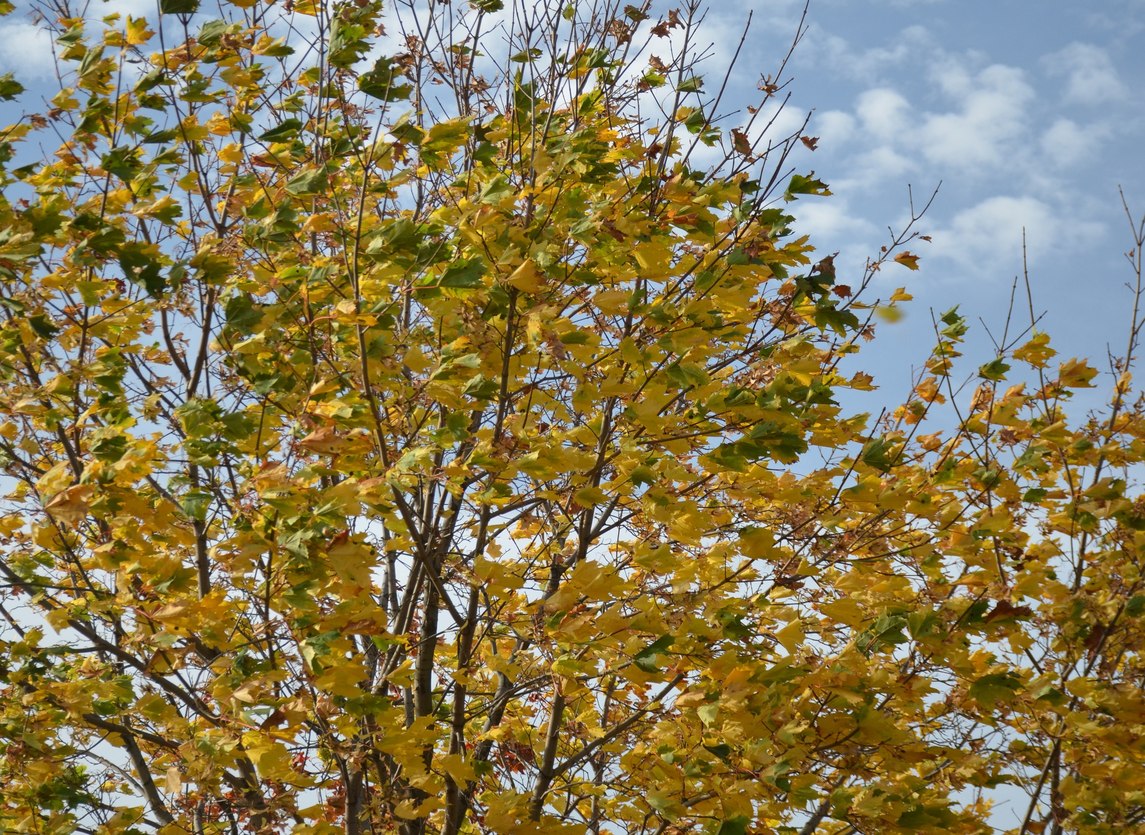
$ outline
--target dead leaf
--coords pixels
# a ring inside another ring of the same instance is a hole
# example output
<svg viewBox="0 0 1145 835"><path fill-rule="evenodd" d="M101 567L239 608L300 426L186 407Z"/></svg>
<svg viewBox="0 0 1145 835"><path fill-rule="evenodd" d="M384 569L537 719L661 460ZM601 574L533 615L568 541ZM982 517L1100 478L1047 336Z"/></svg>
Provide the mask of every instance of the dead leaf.
<svg viewBox="0 0 1145 835"><path fill-rule="evenodd" d="M88 516L90 509L90 502L94 492L94 486L86 484L77 484L60 491L45 507L46 511L58 520L71 525L77 525Z"/></svg>
<svg viewBox="0 0 1145 835"><path fill-rule="evenodd" d="M739 129L734 129L731 131L733 139L733 146L737 152L745 156L752 156L752 145L745 132Z"/></svg>

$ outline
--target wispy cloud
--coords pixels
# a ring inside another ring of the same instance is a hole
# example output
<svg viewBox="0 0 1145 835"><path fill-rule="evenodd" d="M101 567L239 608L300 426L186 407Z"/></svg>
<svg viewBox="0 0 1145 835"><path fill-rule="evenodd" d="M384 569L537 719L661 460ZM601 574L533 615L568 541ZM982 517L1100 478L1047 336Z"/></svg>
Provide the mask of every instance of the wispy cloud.
<svg viewBox="0 0 1145 835"><path fill-rule="evenodd" d="M1075 42L1043 58L1043 64L1051 77L1062 79L1062 96L1066 102L1074 104L1100 104L1119 101L1126 98L1128 91L1107 51L1092 44Z"/></svg>
<svg viewBox="0 0 1145 835"><path fill-rule="evenodd" d="M900 141L910 126L912 109L908 100L897 91L887 88L875 88L864 92L858 97L855 110L859 121L867 135L877 140L893 143Z"/></svg>
<svg viewBox="0 0 1145 835"><path fill-rule="evenodd" d="M18 79L25 82L43 81L55 77L55 66L52 55L50 35L41 28L31 23L17 20L4 20L0 25L0 65L4 70L14 72Z"/></svg>
<svg viewBox="0 0 1145 835"><path fill-rule="evenodd" d="M1069 118L1059 118L1041 135L1040 148L1045 158L1055 167L1064 168L1078 164L1094 154L1103 139L1109 135L1110 131L1104 124L1081 125Z"/></svg>
<svg viewBox="0 0 1145 835"><path fill-rule="evenodd" d="M1027 252L1031 263L1056 252L1091 244L1101 239L1105 231L1103 224L1095 221L1080 220L1040 199L1026 195L989 197L956 213L949 222L933 232L933 254L954 261L972 275L997 275L1000 267L1011 268L1020 262L1024 230Z"/></svg>
<svg viewBox="0 0 1145 835"><path fill-rule="evenodd" d="M984 166L996 166L1012 156L1012 143L1023 135L1028 125L1028 107L1035 97L1034 89L1027 83L1023 72L1018 68L995 64L975 73L967 72L966 68L956 64L939 70L938 79L944 90L955 99L955 107L949 111L926 114L913 140L926 158L937 165L966 170L980 169Z"/></svg>
<svg viewBox="0 0 1145 835"><path fill-rule="evenodd" d="M849 78L872 82L883 79L935 48L934 38L924 26L912 25L896 33L891 44L865 47L857 47L844 37L826 32L818 27L813 27L809 37L808 51L820 57L817 61L833 71L846 73ZM920 2L918 0L904 0L907 4Z"/></svg>

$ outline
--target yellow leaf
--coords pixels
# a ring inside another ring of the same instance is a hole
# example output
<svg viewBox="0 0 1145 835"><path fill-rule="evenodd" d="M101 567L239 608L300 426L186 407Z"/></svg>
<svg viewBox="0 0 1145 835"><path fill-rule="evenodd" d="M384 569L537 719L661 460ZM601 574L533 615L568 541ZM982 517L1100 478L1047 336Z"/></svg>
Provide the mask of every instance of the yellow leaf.
<svg viewBox="0 0 1145 835"><path fill-rule="evenodd" d="M863 621L863 611L856 602L849 598L841 598L832 602L818 605L820 612L832 620L840 622L851 627L859 627Z"/></svg>
<svg viewBox="0 0 1145 835"><path fill-rule="evenodd" d="M534 260L530 258L526 260L512 272L507 279L507 283L526 293L538 293L544 289L544 281L543 276L539 271Z"/></svg>
<svg viewBox="0 0 1145 835"><path fill-rule="evenodd" d="M804 636L804 632L801 621L797 618L775 634L775 637L788 653L794 653L802 642Z"/></svg>
<svg viewBox="0 0 1145 835"><path fill-rule="evenodd" d="M367 679L366 671L362 665L348 661L343 661L322 672L314 681L315 687L330 695L348 698L357 698L366 694L361 683Z"/></svg>
<svg viewBox="0 0 1145 835"><path fill-rule="evenodd" d="M359 538L363 535L349 537L343 533L335 536L331 541L326 552L329 563L341 579L348 583L363 588L369 587L371 581L370 573L375 564L377 555L373 548Z"/></svg>
<svg viewBox="0 0 1145 835"><path fill-rule="evenodd" d="M154 35L153 31L149 29L145 18L133 18L129 15L127 18L126 31L126 40L128 45L139 45L145 43Z"/></svg>
<svg viewBox="0 0 1145 835"><path fill-rule="evenodd" d="M583 508L591 507L603 503L608 500L609 496L605 491L598 487L585 487L576 491L573 496L573 501L578 505Z"/></svg>
<svg viewBox="0 0 1145 835"><path fill-rule="evenodd" d="M1083 360L1070 359L1061 364L1058 377L1060 384L1068 388L1086 388L1093 387L1092 380L1098 374L1097 370L1091 367Z"/></svg>
<svg viewBox="0 0 1145 835"><path fill-rule="evenodd" d="M72 471L66 462L60 461L54 465L37 480L36 485L40 495L54 495L64 490L72 484L73 478Z"/></svg>
<svg viewBox="0 0 1145 835"><path fill-rule="evenodd" d="M229 163L236 163L242 160L244 152L241 145L237 143L229 143L221 148L218 153L219 158L222 162Z"/></svg>
<svg viewBox="0 0 1145 835"><path fill-rule="evenodd" d="M297 442L297 447L322 455L335 455L346 446L347 440L334 426L324 426L313 431Z"/></svg>
<svg viewBox="0 0 1145 835"><path fill-rule="evenodd" d="M875 308L875 312L884 322L893 323L900 321L904 315L902 310L896 306L890 305L880 305Z"/></svg>
<svg viewBox="0 0 1145 835"><path fill-rule="evenodd" d="M230 133L232 129L229 118L223 114L218 112L213 114L206 123L206 127L209 132L215 135L224 136Z"/></svg>
<svg viewBox="0 0 1145 835"><path fill-rule="evenodd" d="M666 243L655 241L644 243L637 247L633 254L642 271L642 275L647 278L657 278L662 276L667 270L672 254L670 247Z"/></svg>
<svg viewBox="0 0 1145 835"><path fill-rule="evenodd" d="M624 311L628 308L628 301L631 295L628 291L620 289L609 289L599 291L594 295L593 300L595 306L603 312L608 313L620 313Z"/></svg>
<svg viewBox="0 0 1145 835"><path fill-rule="evenodd" d="M437 762L444 771L459 785L463 785L476 778L476 773L473 767L459 753L440 757Z"/></svg>
<svg viewBox="0 0 1145 835"><path fill-rule="evenodd" d="M173 215L178 216L182 212L181 204L170 195L165 195L151 203L133 210L133 214L139 217L160 217L170 211Z"/></svg>
<svg viewBox="0 0 1145 835"><path fill-rule="evenodd" d="M405 355L403 359L404 364L412 371L418 375L436 364L434 360L426 356L421 347L417 346L413 346Z"/></svg>
<svg viewBox="0 0 1145 835"><path fill-rule="evenodd" d="M318 212L307 217L303 224L303 231L308 234L315 233L321 233L333 231L336 227L332 213L327 212Z"/></svg>
<svg viewBox="0 0 1145 835"><path fill-rule="evenodd" d="M256 737L256 741L246 744L246 752L256 767L261 778L265 780L274 780L284 782L294 782L298 776L291 766L291 753L283 744L261 738Z"/></svg>
<svg viewBox="0 0 1145 835"><path fill-rule="evenodd" d="M78 524L86 518L90 509L90 501L94 493L93 485L79 484L67 488L58 493L45 507L46 511L54 517L65 523L73 525Z"/></svg>
<svg viewBox="0 0 1145 835"><path fill-rule="evenodd" d="M1050 345L1050 339L1047 333L1035 333L1030 340L1013 352L1014 358L1027 363L1036 368L1044 367L1048 359L1052 358L1057 353Z"/></svg>
<svg viewBox="0 0 1145 835"><path fill-rule="evenodd" d="M911 270L918 270L918 256L908 251L904 251L897 254L894 258L895 261Z"/></svg>

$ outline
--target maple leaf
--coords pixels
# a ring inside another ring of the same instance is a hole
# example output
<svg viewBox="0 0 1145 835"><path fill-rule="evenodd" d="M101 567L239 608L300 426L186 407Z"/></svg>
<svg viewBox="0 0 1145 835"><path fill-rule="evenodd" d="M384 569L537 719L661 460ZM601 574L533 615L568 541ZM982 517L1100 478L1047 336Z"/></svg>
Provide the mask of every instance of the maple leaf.
<svg viewBox="0 0 1145 835"><path fill-rule="evenodd" d="M918 256L908 251L902 251L894 256L894 261L906 267L911 270L918 270Z"/></svg>
<svg viewBox="0 0 1145 835"><path fill-rule="evenodd" d="M90 502L95 492L94 486L87 484L77 484L66 488L54 496L45 506L45 510L54 517L70 525L77 525L87 517L90 511Z"/></svg>
<svg viewBox="0 0 1145 835"><path fill-rule="evenodd" d="M987 831L991 787L1020 777L1031 790L1027 829L1127 831L1140 819L1135 682L1145 604L1140 567L1145 411L1127 357L1107 379L1080 357L1049 373L1050 337L1035 331L972 361L973 318L953 309L935 318L931 353L876 323L899 319L912 297L898 288L884 305L861 297L886 259L917 270L909 226L876 252L859 284L839 284L831 241L805 234L804 199L832 197L827 183L754 149L752 120L784 86L782 53L741 108L747 123L716 124L702 93L703 14L692 4L649 21L651 6L537 0L536 31L506 39L498 27L457 27L460 3L424 3L416 34L390 3L218 2L204 18L197 0L161 0L158 16L45 26L66 83L39 109L13 77L0 78L0 93L33 110L3 132L0 214L0 463L6 497L0 520L0 831L70 832L80 820L182 833L226 826L252 832L566 832L577 828L732 834L805 829L881 831ZM877 336L921 369L902 402L884 402L862 348ZM608 49L647 25L654 38L686 34L667 59ZM1104 415L1065 407L1074 389L1104 385ZM689 105L661 110L630 93L673 85ZM475 16L498 12L502 0L469 3ZM380 42L387 30L407 33L388 52Z"/></svg>

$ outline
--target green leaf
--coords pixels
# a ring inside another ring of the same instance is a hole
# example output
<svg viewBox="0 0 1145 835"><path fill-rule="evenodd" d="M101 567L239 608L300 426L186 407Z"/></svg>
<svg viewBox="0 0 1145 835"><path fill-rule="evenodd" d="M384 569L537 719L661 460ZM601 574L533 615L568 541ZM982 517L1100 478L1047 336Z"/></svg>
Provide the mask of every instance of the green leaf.
<svg viewBox="0 0 1145 835"><path fill-rule="evenodd" d="M265 132L259 137L260 141L269 143L276 142L281 142L293 138L300 132L303 127L303 122L297 118L289 118L284 120L279 124Z"/></svg>
<svg viewBox="0 0 1145 835"><path fill-rule="evenodd" d="M175 141L178 137L178 131L174 129L152 131L141 140L142 144L165 144Z"/></svg>
<svg viewBox="0 0 1145 835"><path fill-rule="evenodd" d="M361 75L358 80L358 87L362 92L371 97L388 102L408 99L413 89L411 85L400 81L400 69L396 68L393 61L390 57L384 56L376 60L373 68L368 72Z"/></svg>
<svg viewBox="0 0 1145 835"><path fill-rule="evenodd" d="M139 284L153 297L159 297L167 287L167 283L161 272L161 266L145 244L132 241L119 246L119 263L126 279Z"/></svg>
<svg viewBox="0 0 1145 835"><path fill-rule="evenodd" d="M60 328L46 315L42 313L27 317L27 321L37 335L44 339L51 339L60 332Z"/></svg>
<svg viewBox="0 0 1145 835"><path fill-rule="evenodd" d="M198 10L199 4L199 0L159 0L159 10L161 14L193 14Z"/></svg>
<svg viewBox="0 0 1145 835"><path fill-rule="evenodd" d="M442 275L436 286L444 288L459 289L470 289L483 286L482 278L485 273L485 266L483 261L478 258L450 265Z"/></svg>
<svg viewBox="0 0 1145 835"><path fill-rule="evenodd" d="M866 464L881 472L888 472L894 466L896 455L895 447L886 437L869 440L860 454L860 459Z"/></svg>
<svg viewBox="0 0 1145 835"><path fill-rule="evenodd" d="M328 56L327 60L332 66L342 69L350 69L368 50L370 45L366 36L367 32L363 25L352 20L346 20L341 14L334 17L330 30Z"/></svg>
<svg viewBox="0 0 1145 835"><path fill-rule="evenodd" d="M940 321L948 326L941 331L941 336L954 340L959 340L966 334L968 327L964 318L958 314L958 310L955 306L941 316Z"/></svg>
<svg viewBox="0 0 1145 835"><path fill-rule="evenodd" d="M12 100L24 92L25 88L16 80L11 72L0 75L0 101L7 101Z"/></svg>
<svg viewBox="0 0 1145 835"><path fill-rule="evenodd" d="M657 673L660 668L658 662L659 656L672 646L674 642L674 637L670 635L663 635L643 649L634 656L634 662L638 668L648 673Z"/></svg>
<svg viewBox="0 0 1145 835"><path fill-rule="evenodd" d="M704 82L702 76L692 75L682 81L677 88L678 92L685 93L698 93L702 91Z"/></svg>
<svg viewBox="0 0 1145 835"><path fill-rule="evenodd" d="M211 20L203 24L197 37L198 41L205 46L216 46L224 34L226 34L230 26L226 20Z"/></svg>
<svg viewBox="0 0 1145 835"><path fill-rule="evenodd" d="M90 446L91 453L99 460L113 463L123 457L127 447L127 438L122 435L114 435L96 439Z"/></svg>
<svg viewBox="0 0 1145 835"><path fill-rule="evenodd" d="M751 819L743 816L739 816L723 821L715 835L746 835Z"/></svg>
<svg viewBox="0 0 1145 835"><path fill-rule="evenodd" d="M718 717L719 709L718 703L714 702L709 702L697 708L697 716L705 726L712 726Z"/></svg>
<svg viewBox="0 0 1145 835"><path fill-rule="evenodd" d="M629 476L634 485L639 486L646 486L655 484L657 480L656 472L649 466L642 465L636 467L630 472Z"/></svg>
<svg viewBox="0 0 1145 835"><path fill-rule="evenodd" d="M1000 358L996 358L990 362L983 365L979 368L979 377L993 381L999 381L1003 379L1011 367Z"/></svg>
<svg viewBox="0 0 1145 835"><path fill-rule="evenodd" d="M183 496L181 503L182 510L189 517L197 521L205 521L210 507L212 497L210 493L196 490L189 492Z"/></svg>
<svg viewBox="0 0 1145 835"><path fill-rule="evenodd" d="M441 168L448 160L464 143L471 134L470 120L466 118L459 118L435 124L431 127L420 146L421 157L423 162L433 168Z"/></svg>
<svg viewBox="0 0 1145 835"><path fill-rule="evenodd" d="M705 744L704 748L720 759L726 762L730 758L733 748L724 742L719 744L711 745Z"/></svg>
<svg viewBox="0 0 1145 835"><path fill-rule="evenodd" d="M326 188L328 180L325 169L311 169L298 174L289 180L285 187L285 191L292 196L299 197L321 193Z"/></svg>
<svg viewBox="0 0 1145 835"><path fill-rule="evenodd" d="M804 176L796 173L792 176L785 194L785 199L789 202L796 199L800 195L828 196L832 193L824 182L813 177L813 171L811 176Z"/></svg>
<svg viewBox="0 0 1145 835"><path fill-rule="evenodd" d="M988 709L992 709L998 702L1011 698L1023 685L1022 680L1012 672L985 675L972 683L969 689L969 696Z"/></svg>
<svg viewBox="0 0 1145 835"><path fill-rule="evenodd" d="M255 305L247 294L234 295L225 304L225 320L228 326L244 334L252 334L262 319L263 313L260 307Z"/></svg>
<svg viewBox="0 0 1145 835"><path fill-rule="evenodd" d="M118 146L107 152L101 159L101 165L107 172L117 177L126 183L130 182L142 168L137 149L124 146Z"/></svg>

